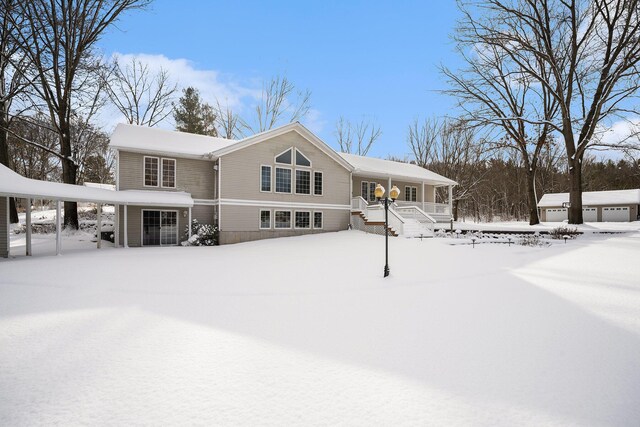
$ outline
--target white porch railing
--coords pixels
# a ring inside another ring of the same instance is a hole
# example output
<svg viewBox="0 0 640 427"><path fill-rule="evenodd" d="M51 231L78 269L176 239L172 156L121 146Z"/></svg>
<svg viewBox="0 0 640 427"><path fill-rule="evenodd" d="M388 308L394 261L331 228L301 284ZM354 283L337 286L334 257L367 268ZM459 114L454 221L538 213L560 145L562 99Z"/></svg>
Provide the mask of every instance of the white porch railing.
<svg viewBox="0 0 640 427"><path fill-rule="evenodd" d="M361 211L366 217L369 222L384 222L385 218L384 207L379 203L368 204L362 197L359 196L352 198L352 210L357 211ZM403 217L394 210L393 206L390 206L388 217L388 225L399 235L403 234L403 229L404 221Z"/></svg>
<svg viewBox="0 0 640 427"><path fill-rule="evenodd" d="M431 216L418 207L414 206L400 206L395 208L394 208L403 218L416 220L422 224L427 226L433 232L434 225L437 221Z"/></svg>
<svg viewBox="0 0 640 427"><path fill-rule="evenodd" d="M367 201L362 198L361 196L356 196L358 197L353 197L351 203L351 209L355 211L359 211L364 212L367 210L368 205Z"/></svg>
<svg viewBox="0 0 640 427"><path fill-rule="evenodd" d="M417 202L401 201L397 200L395 203L400 207L414 206L422 210L428 214L450 214L450 210L449 205L445 203L421 202Z"/></svg>

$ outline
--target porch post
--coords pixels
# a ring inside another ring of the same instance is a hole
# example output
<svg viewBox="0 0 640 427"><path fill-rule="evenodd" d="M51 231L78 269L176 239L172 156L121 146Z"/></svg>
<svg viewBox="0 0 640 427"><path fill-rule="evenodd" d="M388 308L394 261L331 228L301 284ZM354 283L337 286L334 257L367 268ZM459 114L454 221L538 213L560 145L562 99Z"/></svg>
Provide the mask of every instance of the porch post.
<svg viewBox="0 0 640 427"><path fill-rule="evenodd" d="M391 179L389 176L388 180L387 195L389 191L390 191L392 183Z"/></svg>
<svg viewBox="0 0 640 427"><path fill-rule="evenodd" d="M101 247L101 243L102 225L101 227L102 219L102 206L99 202L97 205L97 218L96 223L97 247L99 250Z"/></svg>
<svg viewBox="0 0 640 427"><path fill-rule="evenodd" d="M121 207L117 204L115 205L114 206L114 245L115 247L119 247L120 239L119 240L120 223L119 225L120 218L120 214L119 207Z"/></svg>
<svg viewBox="0 0 640 427"><path fill-rule="evenodd" d="M123 223L124 229L123 231L124 235L123 234L124 241L124 247L128 249L128 231L127 220L128 222L127 207L128 207L125 203L124 208L124 213L123 211L124 220L124 225Z"/></svg>
<svg viewBox="0 0 640 427"><path fill-rule="evenodd" d="M423 180L421 187L422 185L422 210L425 211L425 185Z"/></svg>
<svg viewBox="0 0 640 427"><path fill-rule="evenodd" d="M188 209L188 238L190 239L192 235L192 226L191 228L192 220L192 209L190 206Z"/></svg>
<svg viewBox="0 0 640 427"><path fill-rule="evenodd" d="M56 204L56 255L60 255L61 253L62 236L61 235L62 222L61 213L61 201L57 199Z"/></svg>
<svg viewBox="0 0 640 427"><path fill-rule="evenodd" d="M31 203L32 199L28 198L26 200L26 256L32 256L32 244L31 213Z"/></svg>
<svg viewBox="0 0 640 427"><path fill-rule="evenodd" d="M449 213L451 216L453 215L452 210L452 191L453 187L454 186L450 185L448 187L448 199Z"/></svg>

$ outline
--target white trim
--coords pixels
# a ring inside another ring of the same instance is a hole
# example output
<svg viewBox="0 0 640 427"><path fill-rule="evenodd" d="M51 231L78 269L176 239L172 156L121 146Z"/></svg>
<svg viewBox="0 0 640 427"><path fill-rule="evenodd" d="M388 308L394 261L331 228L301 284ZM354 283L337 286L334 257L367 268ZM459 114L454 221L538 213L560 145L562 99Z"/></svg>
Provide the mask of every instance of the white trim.
<svg viewBox="0 0 640 427"><path fill-rule="evenodd" d="M177 160L174 158L167 158L163 157L162 159L161 157L161 165L159 173L160 177L159 181L160 183L161 188L165 188L174 189L177 187ZM172 161L174 164L174 174L173 179L174 185L172 186L165 186L163 182L163 176L164 164L163 164L165 160Z"/></svg>
<svg viewBox="0 0 640 427"><path fill-rule="evenodd" d="M294 216L292 212L294 211L290 210L284 209L279 209L275 210L274 208L273 215L273 229L276 230L284 230L293 229L294 221ZM290 215L290 226L288 227L276 227L276 213L279 212L288 212Z"/></svg>
<svg viewBox="0 0 640 427"><path fill-rule="evenodd" d="M324 227L324 212L322 211L313 211L313 224L312 222L313 229L315 229L322 230ZM315 214L318 213L321 215L321 227L316 227L315 224Z"/></svg>
<svg viewBox="0 0 640 427"><path fill-rule="evenodd" d="M124 205L123 210L124 221L123 227L124 225L123 237L124 241L123 244L124 248L128 248L129 247L128 242L128 209L127 205Z"/></svg>
<svg viewBox="0 0 640 427"><path fill-rule="evenodd" d="M273 215L271 209L260 209L259 212L259 220L258 218L259 226L259 230L271 230L272 228L272 219ZM269 212L269 227L262 227L262 212Z"/></svg>
<svg viewBox="0 0 640 427"><path fill-rule="evenodd" d="M273 183L274 178L273 169L274 167L271 165L261 164L260 166L259 181L259 191L263 193L272 193L274 188ZM268 166L269 170L269 182L270 188L268 191L262 189L262 168L263 168Z"/></svg>
<svg viewBox="0 0 640 427"><path fill-rule="evenodd" d="M117 148L116 151L116 191L119 191L119 181L120 167L119 163L120 161L120 152Z"/></svg>
<svg viewBox="0 0 640 427"><path fill-rule="evenodd" d="M313 228L312 225L312 211L308 210L295 210L293 216L293 228L299 230L310 230ZM308 213L309 215L309 227L300 227L296 226L295 221L296 223L296 219L295 217L297 213Z"/></svg>
<svg viewBox="0 0 640 427"><path fill-rule="evenodd" d="M319 197L322 197L324 194L324 172L320 170L316 170L312 171L313 178L313 182L312 195ZM322 186L321 190L322 190L320 194L316 194L315 191L316 173L318 173L322 176L321 180ZM352 186L352 182L351 180L351 184Z"/></svg>
<svg viewBox="0 0 640 427"><path fill-rule="evenodd" d="M294 194L293 192L295 184L295 179L292 167L279 166L275 166L274 169L274 190L273 192L277 194ZM290 181L290 191L288 192L277 191L277 169L286 169L290 171L291 172Z"/></svg>
<svg viewBox="0 0 640 427"><path fill-rule="evenodd" d="M140 240L140 245L141 247L145 246L150 247L157 246L161 247L168 246L179 246L180 242L179 234L180 224L179 218L180 216L178 210L168 209L141 209L140 214ZM144 231L143 214L145 211L154 212L160 212L160 241L159 245L144 245ZM162 231L161 233L162 225L162 212L176 212L176 244L162 244Z"/></svg>
<svg viewBox="0 0 640 427"><path fill-rule="evenodd" d="M312 168L313 164L312 160L296 147L294 147L294 151L295 153L293 161L293 165L296 167L307 168ZM302 165L298 165L297 162L297 153L299 152L306 159L308 160L310 165L308 166Z"/></svg>
<svg viewBox="0 0 640 427"><path fill-rule="evenodd" d="M312 185L314 181L312 179L313 174L311 169L300 169L296 168L294 172L294 192L293 194L298 195L305 196L309 196L313 194ZM302 172L306 172L309 173L309 193L298 193L297 190L297 173L298 171Z"/></svg>
<svg viewBox="0 0 640 427"><path fill-rule="evenodd" d="M351 210L351 205L330 204L310 203L291 202L273 201L255 200L233 199L220 199L220 205L248 206L290 208L313 209L336 210Z"/></svg>
<svg viewBox="0 0 640 427"><path fill-rule="evenodd" d="M287 149L280 153L275 155L273 159L274 164L279 165L287 165L292 166L295 164L295 160L294 147L291 147ZM285 163L279 162L275 159L280 156L286 153L287 151L291 151L291 162L289 163Z"/></svg>
<svg viewBox="0 0 640 427"><path fill-rule="evenodd" d="M161 157L149 156L144 155L146 156L143 156L143 166L142 170L143 174L143 187L155 188L159 188L160 186L160 180L161 176L160 172L161 166ZM156 159L158 162L158 170L156 178L157 178L157 185L147 185L146 182L146 160L147 158L152 159Z"/></svg>
<svg viewBox="0 0 640 427"><path fill-rule="evenodd" d="M193 199L194 205L198 205L215 206L218 204L218 199Z"/></svg>

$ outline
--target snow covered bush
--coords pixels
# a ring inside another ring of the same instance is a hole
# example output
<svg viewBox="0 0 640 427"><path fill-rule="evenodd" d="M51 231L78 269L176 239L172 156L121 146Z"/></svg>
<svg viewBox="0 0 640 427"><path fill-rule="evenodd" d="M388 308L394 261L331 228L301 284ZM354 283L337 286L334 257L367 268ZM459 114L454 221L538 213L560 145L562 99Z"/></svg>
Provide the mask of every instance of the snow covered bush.
<svg viewBox="0 0 640 427"><path fill-rule="evenodd" d="M197 219L193 219L191 225L191 237L187 240L180 243L184 246L213 246L218 244L218 229L212 225L206 224L200 224ZM184 233L188 235L189 229L186 228Z"/></svg>
<svg viewBox="0 0 640 427"><path fill-rule="evenodd" d="M564 225L555 228L548 232L552 239L562 239L567 236L572 239L576 238L579 234L577 227L571 227Z"/></svg>
<svg viewBox="0 0 640 427"><path fill-rule="evenodd" d="M536 247L543 246L548 246L549 242L544 241L537 232L531 235L522 235L518 240L518 244L522 246Z"/></svg>

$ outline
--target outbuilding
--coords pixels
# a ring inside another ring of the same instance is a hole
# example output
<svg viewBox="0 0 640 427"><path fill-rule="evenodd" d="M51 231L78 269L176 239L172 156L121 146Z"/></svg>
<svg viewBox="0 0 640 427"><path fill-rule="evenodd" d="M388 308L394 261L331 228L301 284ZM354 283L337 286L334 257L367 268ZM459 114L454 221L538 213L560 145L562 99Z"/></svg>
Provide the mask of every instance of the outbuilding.
<svg viewBox="0 0 640 427"><path fill-rule="evenodd" d="M630 190L619 190L605 191L583 192L582 196L583 206L583 222L627 222L639 220L640 196L640 189L632 189ZM544 195L538 203L541 222L561 222L568 219L568 213L569 193L549 193Z"/></svg>

